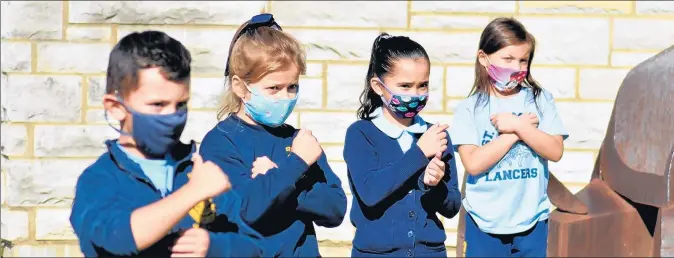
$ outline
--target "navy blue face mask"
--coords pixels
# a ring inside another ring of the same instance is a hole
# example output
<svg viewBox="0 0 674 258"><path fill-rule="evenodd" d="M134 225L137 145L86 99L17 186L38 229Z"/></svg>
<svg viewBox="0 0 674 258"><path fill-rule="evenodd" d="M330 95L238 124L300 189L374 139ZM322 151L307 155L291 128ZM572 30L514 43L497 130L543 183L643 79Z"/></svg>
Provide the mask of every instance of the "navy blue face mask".
<svg viewBox="0 0 674 258"><path fill-rule="evenodd" d="M187 121L187 108L178 109L175 113L160 115L139 113L133 110L120 101L120 102L132 115L132 128L131 133L125 132L111 125L107 118L107 111L105 115L106 120L110 126L121 134L131 136L134 140L138 149L147 156L155 158L163 158L166 154L170 153L171 149L178 143Z"/></svg>

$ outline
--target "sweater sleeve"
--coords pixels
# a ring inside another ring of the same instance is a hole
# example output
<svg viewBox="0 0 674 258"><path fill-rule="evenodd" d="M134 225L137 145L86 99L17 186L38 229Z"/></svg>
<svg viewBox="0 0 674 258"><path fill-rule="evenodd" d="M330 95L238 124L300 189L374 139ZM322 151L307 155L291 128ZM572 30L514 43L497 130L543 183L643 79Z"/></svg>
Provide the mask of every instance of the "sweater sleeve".
<svg viewBox="0 0 674 258"><path fill-rule="evenodd" d="M204 161L211 161L219 166L228 176L231 182L233 190L241 196L242 202L241 215L244 221L249 224L253 224L264 215L267 210L278 202L282 202L286 198L295 190L295 184L308 169L308 165L298 156L291 152L287 158L277 164L278 168L274 168L264 175L258 175L254 180L252 179L251 164L248 165L244 163L240 155L230 140L221 132L217 130L213 130L207 134L203 140L199 151Z"/></svg>
<svg viewBox="0 0 674 258"><path fill-rule="evenodd" d="M243 221L240 215L242 200L236 192L228 192L213 198L216 209L216 220L209 227L210 244L206 257L260 257L263 255L262 236Z"/></svg>
<svg viewBox="0 0 674 258"><path fill-rule="evenodd" d="M384 151L375 148L361 129L353 125L347 130L344 149L344 159L347 165L348 171L356 196L367 206L375 206L385 199L402 186L409 179L428 164L429 160L423 153L421 149L416 144L412 144L411 148L397 161L384 167L378 167L376 155L378 151Z"/></svg>
<svg viewBox="0 0 674 258"><path fill-rule="evenodd" d="M446 164L445 169L445 174L441 181L436 186L430 187L426 186L423 182L420 183L424 185L425 194L422 197L422 202L437 208L438 213L445 217L450 218L454 217L459 211L462 197L459 189L458 188L458 179L456 163L456 158L452 155L453 151L450 147L444 152L443 160ZM448 137L448 146L452 146L451 138Z"/></svg>
<svg viewBox="0 0 674 258"><path fill-rule="evenodd" d="M79 178L75 188L75 196L70 217L71 224L82 245L90 245L99 247L112 254L120 256L139 254L131 228L131 223L130 221L133 208L118 201L116 189L110 186L110 182L115 182L113 178L95 170L87 169Z"/></svg>
<svg viewBox="0 0 674 258"><path fill-rule="evenodd" d="M317 225L329 228L339 226L342 222L346 213L347 203L345 193L341 186L341 181L332 170L327 161L325 154L322 154L317 163L311 166L308 172L306 173L307 177L299 181L307 185L305 190L300 193L298 197L298 211L312 214Z"/></svg>

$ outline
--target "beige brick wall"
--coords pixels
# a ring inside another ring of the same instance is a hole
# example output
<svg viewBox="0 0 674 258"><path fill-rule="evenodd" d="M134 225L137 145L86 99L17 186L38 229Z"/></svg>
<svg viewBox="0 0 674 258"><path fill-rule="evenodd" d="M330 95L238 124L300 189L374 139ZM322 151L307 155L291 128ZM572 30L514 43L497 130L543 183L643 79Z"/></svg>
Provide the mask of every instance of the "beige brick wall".
<svg viewBox="0 0 674 258"><path fill-rule="evenodd" d="M432 58L431 99L423 115L427 120L451 123L453 108L471 89L472 65L481 28L498 15L518 17L539 41L532 71L540 82L555 95L560 114L572 136L567 140L564 158L550 168L575 192L588 181L592 165L603 137L617 90L625 74L630 68L674 43L674 1L635 1L551 2L547 1L439 2L424 1L354 2L285 1L205 2L167 2L13 1L1 3L2 70L1 87L2 145L9 160L2 160L1 187L2 237L13 241L16 246L11 252L14 256L66 256L79 255L76 239L69 226L68 219L74 184L79 173L104 150L103 140L117 134L105 124L100 100L104 90L104 78L109 50L124 35L132 31L152 28L162 30L184 43L191 51L195 61L190 117L184 138L199 140L216 122L215 113L217 98L222 89L224 63L230 40L238 25L252 15L263 11L272 12L283 27L308 46L309 72L302 79L303 95L288 123L309 127L323 144L333 168L341 177L348 193L342 150L345 128L353 122L373 40L380 31L412 37L426 48ZM345 223L334 229L319 228L317 233L326 255L345 255L354 230L346 216ZM445 219L449 247L455 244L457 219Z"/></svg>

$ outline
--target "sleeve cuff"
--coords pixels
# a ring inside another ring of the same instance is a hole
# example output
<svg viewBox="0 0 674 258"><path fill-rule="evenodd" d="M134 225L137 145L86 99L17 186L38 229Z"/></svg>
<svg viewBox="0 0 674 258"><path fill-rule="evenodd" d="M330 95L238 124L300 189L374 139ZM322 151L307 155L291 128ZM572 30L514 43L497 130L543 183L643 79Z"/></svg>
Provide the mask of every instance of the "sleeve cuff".
<svg viewBox="0 0 674 258"><path fill-rule="evenodd" d="M131 227L131 212L122 215L117 228L113 224L108 226L113 227L111 236L102 236L106 239L110 240L110 243L101 243L104 249L108 249L107 251L117 254L121 254L126 255L139 253L139 251L134 238Z"/></svg>
<svg viewBox="0 0 674 258"><path fill-rule="evenodd" d="M421 173L418 180L418 186L420 190L424 193L425 193L431 190L432 189L423 182L424 173Z"/></svg>

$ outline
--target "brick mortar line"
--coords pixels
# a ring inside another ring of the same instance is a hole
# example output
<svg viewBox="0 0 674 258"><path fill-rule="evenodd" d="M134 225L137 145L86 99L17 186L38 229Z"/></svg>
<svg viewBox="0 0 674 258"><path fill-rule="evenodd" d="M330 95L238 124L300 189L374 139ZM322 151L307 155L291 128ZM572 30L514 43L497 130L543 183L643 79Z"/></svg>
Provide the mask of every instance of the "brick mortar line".
<svg viewBox="0 0 674 258"><path fill-rule="evenodd" d="M89 77L87 76L82 76L81 81L82 79L81 86L81 95L82 93L81 100L81 124L87 124L88 120L87 119L87 115L89 108L89 100L88 96L89 88Z"/></svg>
<svg viewBox="0 0 674 258"><path fill-rule="evenodd" d="M67 38L67 30L69 23L69 1L61 1L62 11L62 39L66 40Z"/></svg>
<svg viewBox="0 0 674 258"><path fill-rule="evenodd" d="M613 49L614 43L614 31L615 27L614 22L614 18L610 17L612 18L609 18L608 31L608 48L609 50L607 58L608 64L611 65L612 63L612 57L613 51L610 51Z"/></svg>

